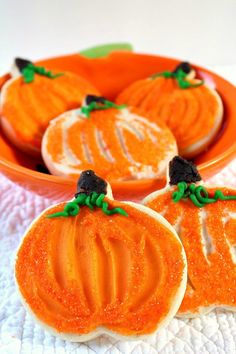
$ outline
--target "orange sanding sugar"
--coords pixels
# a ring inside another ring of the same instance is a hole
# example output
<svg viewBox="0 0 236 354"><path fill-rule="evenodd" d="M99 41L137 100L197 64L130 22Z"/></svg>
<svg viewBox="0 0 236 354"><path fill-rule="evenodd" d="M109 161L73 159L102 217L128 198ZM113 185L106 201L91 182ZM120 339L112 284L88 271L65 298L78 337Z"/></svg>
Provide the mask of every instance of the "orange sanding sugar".
<svg viewBox="0 0 236 354"><path fill-rule="evenodd" d="M164 171L164 166L170 156L170 158L176 153L176 146L174 137L168 128L161 122L157 125L142 117L136 109L129 109L125 108L120 110L116 109L101 110L91 112L90 118L84 118L79 111L70 111L51 123L45 134L45 150L43 149L46 156L46 164L48 159L58 168L58 174L71 175L80 174L81 170L94 169L101 176L111 181L142 178L161 175ZM48 167L50 170L50 163Z"/></svg>
<svg viewBox="0 0 236 354"><path fill-rule="evenodd" d="M153 121L163 120L173 132L177 140L180 151L184 151L186 148L202 139L210 133L215 124L216 118L219 112L219 104L214 94L204 85L193 88L185 89L181 89L174 78L158 77L154 79L147 79L136 82L127 88L117 97L117 104L125 103L142 109L150 114Z"/></svg>
<svg viewBox="0 0 236 354"><path fill-rule="evenodd" d="M100 208L93 211L86 207L82 207L78 215L74 217L61 217L49 219L44 216L62 210L65 204L60 204L48 210L32 225L24 239L18 253L16 264L16 278L21 294L28 305L38 319L60 332L82 334L90 332L99 326L104 326L121 334L141 334L150 333L156 329L168 312L182 280L185 265L183 258L181 245L170 230L148 215L129 205L114 201L108 201L111 207L122 207L128 214L128 218L120 215L106 216Z"/></svg>
<svg viewBox="0 0 236 354"><path fill-rule="evenodd" d="M24 83L22 76L12 81L5 91L2 109L2 114L8 122L13 130L17 138L23 143L32 144L35 148L40 149L42 136L50 120L56 117L66 111L80 106L85 96L89 93L97 94L97 90L89 83L84 79L74 74L68 72L56 78L52 79L43 76L35 75L33 83Z"/></svg>
<svg viewBox="0 0 236 354"><path fill-rule="evenodd" d="M177 203L173 202L171 196L175 189L174 187L169 190L162 193L146 205L156 211L161 213L176 229L180 237L186 252L188 264L188 284L184 299L179 311L180 314L201 312L201 308L208 308L216 306L225 306L235 308L236 302L236 256L235 252L236 242L236 200L219 201L207 205L202 208L195 207L190 200L182 200ZM235 191L225 188L220 188L225 195L235 195ZM215 189L207 189L209 192L209 196L213 196Z"/></svg>

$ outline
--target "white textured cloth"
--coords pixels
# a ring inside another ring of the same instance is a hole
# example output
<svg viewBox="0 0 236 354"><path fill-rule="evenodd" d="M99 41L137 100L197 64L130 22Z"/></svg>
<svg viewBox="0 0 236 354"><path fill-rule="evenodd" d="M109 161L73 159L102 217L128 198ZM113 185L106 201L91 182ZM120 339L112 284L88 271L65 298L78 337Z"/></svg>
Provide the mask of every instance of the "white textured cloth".
<svg viewBox="0 0 236 354"><path fill-rule="evenodd" d="M0 354L26 354L31 353L36 354L89 353L109 354L107 353L144 354L154 353L163 354L218 354L236 354L236 313L229 312L218 309L207 315L194 319L180 319L174 318L168 326L145 341L125 342L116 340L106 336L95 339L83 344L65 342L48 334L27 315L16 293L13 274L15 252L25 229L38 213L55 202L38 196L26 191L10 182L4 177L0 175ZM211 181L218 184L224 184L236 186L236 159L218 175L214 177Z"/></svg>
<svg viewBox="0 0 236 354"><path fill-rule="evenodd" d="M0 354L65 354L74 353L123 354L179 354L236 354L236 313L229 312L218 309L207 315L194 319L180 319L174 318L166 328L144 341L126 342L116 340L106 336L99 337L84 344L67 342L54 337L48 334L27 315L16 293L13 274L15 251L26 228L39 212L55 202L38 196L26 191L12 183L0 174ZM228 184L236 187L236 159L210 181L220 185ZM218 70L226 75L232 74L231 70L227 72L227 68ZM236 83L236 69L234 74Z"/></svg>

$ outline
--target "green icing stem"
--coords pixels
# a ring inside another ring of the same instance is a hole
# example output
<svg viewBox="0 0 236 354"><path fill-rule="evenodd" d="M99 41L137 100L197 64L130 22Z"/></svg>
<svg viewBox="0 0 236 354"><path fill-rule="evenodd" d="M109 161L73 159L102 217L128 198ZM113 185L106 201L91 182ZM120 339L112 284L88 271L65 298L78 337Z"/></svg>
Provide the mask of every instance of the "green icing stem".
<svg viewBox="0 0 236 354"><path fill-rule="evenodd" d="M205 204L200 202L197 198L195 194L190 194L189 197L193 204L198 207L200 208L204 206Z"/></svg>
<svg viewBox="0 0 236 354"><path fill-rule="evenodd" d="M173 192L172 197L173 201L176 202L180 201L184 196L185 192L187 189L187 183L185 182L181 182L179 183L178 184L178 191Z"/></svg>
<svg viewBox="0 0 236 354"><path fill-rule="evenodd" d="M172 195L172 199L175 203L183 199L189 198L195 206L199 207L200 208L208 204L213 203L214 203L219 200L236 200L236 196L225 196L221 190L216 190L213 197L209 199L209 195L208 192L204 186L196 186L195 184L191 184L189 185L185 182L180 182L177 184L178 190L173 192Z"/></svg>
<svg viewBox="0 0 236 354"><path fill-rule="evenodd" d="M217 200L236 200L236 196L224 196L223 192L219 190L217 190L216 192L215 190L214 198Z"/></svg>
<svg viewBox="0 0 236 354"><path fill-rule="evenodd" d="M157 77L174 78L175 78L178 84L181 89L193 88L198 87L204 84L204 81L198 82L200 83L192 84L186 80L186 78L188 74L183 71L182 69L178 69L177 72L165 71L161 73L154 74L151 78L154 79Z"/></svg>
<svg viewBox="0 0 236 354"><path fill-rule="evenodd" d="M105 194L99 194L95 192L93 192L89 195L88 195L84 193L79 194L73 201L66 204L63 211L48 215L47 214L47 218L51 218L63 216L63 217L74 216L78 215L81 206L86 206L93 210L95 206L102 209L103 212L107 215L119 214L124 216L128 216L127 212L121 208L120 207L112 208L114 209L109 209L109 205L105 200L104 202Z"/></svg>
<svg viewBox="0 0 236 354"><path fill-rule="evenodd" d="M43 76L53 79L63 75L65 74L61 73L54 74L50 71L48 71L43 67L35 66L34 64L30 63L22 70L22 75L25 83L30 83L34 81L35 73L40 75Z"/></svg>
<svg viewBox="0 0 236 354"><path fill-rule="evenodd" d="M196 193L195 194L198 200L202 203L214 203L216 200L214 198L210 198L208 197L208 193L204 187L203 186L199 186L197 187L192 191Z"/></svg>
<svg viewBox="0 0 236 354"><path fill-rule="evenodd" d="M95 110L104 110L112 108L121 109L125 108L127 106L125 105L118 105L114 103L107 100L104 100L104 103L91 102L89 105L83 106L80 109L81 112L88 118L90 117L90 113Z"/></svg>

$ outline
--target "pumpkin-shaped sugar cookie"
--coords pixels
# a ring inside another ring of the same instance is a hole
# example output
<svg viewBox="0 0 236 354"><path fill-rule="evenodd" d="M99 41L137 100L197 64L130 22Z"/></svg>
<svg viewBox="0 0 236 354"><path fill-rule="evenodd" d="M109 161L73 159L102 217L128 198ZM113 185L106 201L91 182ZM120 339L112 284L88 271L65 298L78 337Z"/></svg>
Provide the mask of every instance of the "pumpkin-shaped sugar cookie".
<svg viewBox="0 0 236 354"><path fill-rule="evenodd" d="M175 140L172 134L165 124L161 122L157 124L151 122L142 115L139 110L126 107L123 105L118 106L101 97L89 95L85 101L85 105L80 109L67 112L63 114L56 119L52 120L43 137L42 149L42 153L45 163L52 174L68 176L78 176L84 169L94 169L100 175L110 181L118 181L158 177L164 175L169 160L175 156L177 148Z"/></svg>
<svg viewBox="0 0 236 354"><path fill-rule="evenodd" d="M43 134L48 125L49 121L67 110L80 107L85 96L90 93L94 94L99 93L91 84L81 77L69 72L52 72L42 67L35 66L31 62L21 59L16 59L13 74L13 78L7 81L2 89L1 96L1 123L4 132L12 143L25 152L36 155L40 155L41 143Z"/></svg>
<svg viewBox="0 0 236 354"><path fill-rule="evenodd" d="M83 171L78 184L79 188L74 200L68 203L61 203L48 208L32 223L26 232L17 254L15 269L16 282L22 301L26 308L40 324L53 334L72 341L84 341L104 333L130 339L150 334L167 324L177 311L185 291L187 278L185 253L175 231L166 220L148 208L131 202L119 202L112 199L106 183L95 175L92 170Z"/></svg>
<svg viewBox="0 0 236 354"><path fill-rule="evenodd" d="M208 312L216 307L223 307L230 310L236 311L236 256L235 252L236 242L236 190L232 188L224 187L205 186L200 182L201 178L195 166L179 157L175 157L170 164L170 185L163 189L153 193L144 199L144 204L147 206L160 213L170 222L177 232L184 246L188 263L188 279L187 290L179 311L180 316L192 317L204 313Z"/></svg>
<svg viewBox="0 0 236 354"><path fill-rule="evenodd" d="M188 157L192 157L203 151L214 139L221 126L223 115L223 107L221 99L215 90L207 86L204 82L194 78L195 73L187 63L181 63L173 72L167 71L152 76L152 77L135 82L121 92L117 99L117 103L126 103L143 110L151 115L151 120L155 122L164 121L172 131L177 141L179 151L182 156Z"/></svg>

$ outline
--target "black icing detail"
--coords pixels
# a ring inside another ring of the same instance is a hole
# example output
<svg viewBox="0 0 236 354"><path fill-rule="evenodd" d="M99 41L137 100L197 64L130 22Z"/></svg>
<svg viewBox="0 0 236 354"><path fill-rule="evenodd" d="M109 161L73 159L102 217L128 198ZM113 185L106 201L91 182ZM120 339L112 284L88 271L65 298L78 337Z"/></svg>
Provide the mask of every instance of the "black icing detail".
<svg viewBox="0 0 236 354"><path fill-rule="evenodd" d="M22 72L22 71L28 64L32 64L32 62L26 59L19 58L15 58L15 64L19 71Z"/></svg>
<svg viewBox="0 0 236 354"><path fill-rule="evenodd" d="M196 166L191 162L186 160L179 156L176 156L170 161L169 166L169 174L170 182L169 180L170 185L176 185L180 182L194 183L201 180L202 179L198 171Z"/></svg>
<svg viewBox="0 0 236 354"><path fill-rule="evenodd" d="M80 193L85 193L89 195L90 193L95 192L99 194L107 194L107 182L101 178L97 176L93 170L87 170L82 172L78 181L77 186L77 192L75 195L76 198Z"/></svg>
<svg viewBox="0 0 236 354"><path fill-rule="evenodd" d="M173 73L175 73L180 69L187 74L189 74L191 72L192 68L190 64L191 63L185 62L180 63L174 70Z"/></svg>
<svg viewBox="0 0 236 354"><path fill-rule="evenodd" d="M87 105L88 105L93 102L102 103L102 104L104 103L106 99L105 98L101 96L91 95L87 95L85 99L86 106Z"/></svg>

